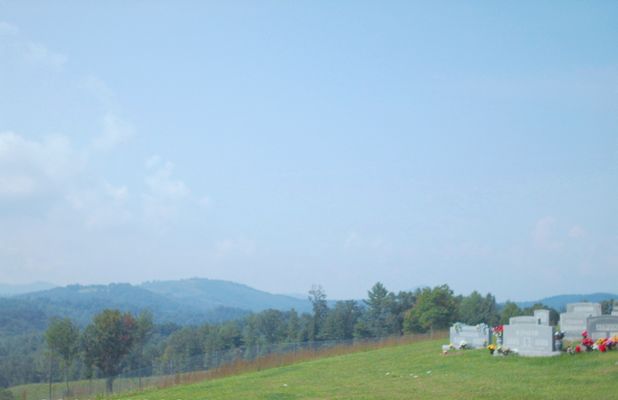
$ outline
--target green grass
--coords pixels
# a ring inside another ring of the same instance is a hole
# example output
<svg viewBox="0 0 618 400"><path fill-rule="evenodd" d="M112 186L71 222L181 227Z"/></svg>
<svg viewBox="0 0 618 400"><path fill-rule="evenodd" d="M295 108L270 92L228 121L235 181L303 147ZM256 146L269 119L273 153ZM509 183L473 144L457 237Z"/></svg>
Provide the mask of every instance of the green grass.
<svg viewBox="0 0 618 400"><path fill-rule="evenodd" d="M439 351L444 340L435 340L321 359L229 377L117 397L117 399L150 400L235 399L466 399L618 399L618 352L565 355L549 358L493 357L485 350L476 350L453 352L444 357Z"/></svg>
<svg viewBox="0 0 618 400"><path fill-rule="evenodd" d="M35 383L16 386L9 388L16 400L35 400L48 399L49 395L49 388L47 383ZM89 393L105 393L105 379L94 379L88 380L70 381L69 384L72 391L77 399L88 399L97 397ZM114 381L114 387L118 392L135 391L139 387L137 378L119 378ZM52 384L52 399L61 399L66 388L65 382L56 382ZM157 376L150 378L142 378L143 386L147 386L152 382L156 382Z"/></svg>

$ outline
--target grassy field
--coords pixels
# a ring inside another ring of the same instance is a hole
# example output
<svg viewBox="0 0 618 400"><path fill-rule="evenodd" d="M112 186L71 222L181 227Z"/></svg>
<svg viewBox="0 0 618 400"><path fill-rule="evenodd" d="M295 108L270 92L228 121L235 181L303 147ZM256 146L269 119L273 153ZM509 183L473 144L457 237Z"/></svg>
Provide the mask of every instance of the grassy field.
<svg viewBox="0 0 618 400"><path fill-rule="evenodd" d="M618 351L603 354L595 353L544 358L504 357L493 357L483 350L454 352L444 356L440 354L440 346L445 340L435 340L327 358L246 374L117 397L117 399L150 400L235 399L469 399L618 399Z"/></svg>

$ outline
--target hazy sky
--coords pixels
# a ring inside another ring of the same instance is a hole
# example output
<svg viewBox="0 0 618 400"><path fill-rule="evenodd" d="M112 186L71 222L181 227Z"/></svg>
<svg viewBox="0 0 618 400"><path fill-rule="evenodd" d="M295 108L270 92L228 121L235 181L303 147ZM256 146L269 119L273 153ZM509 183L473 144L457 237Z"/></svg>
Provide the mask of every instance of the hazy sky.
<svg viewBox="0 0 618 400"><path fill-rule="evenodd" d="M249 1L243 2L135 1L0 1L0 282L17 283L44 280L60 284L124 282L199 277L233 280L276 293L304 293L315 283L322 284L330 298L363 297L374 282L382 281L391 291L447 283L457 292L490 291L500 300L540 298L551 294L618 290L618 18L618 1L574 2L471 2Z"/></svg>

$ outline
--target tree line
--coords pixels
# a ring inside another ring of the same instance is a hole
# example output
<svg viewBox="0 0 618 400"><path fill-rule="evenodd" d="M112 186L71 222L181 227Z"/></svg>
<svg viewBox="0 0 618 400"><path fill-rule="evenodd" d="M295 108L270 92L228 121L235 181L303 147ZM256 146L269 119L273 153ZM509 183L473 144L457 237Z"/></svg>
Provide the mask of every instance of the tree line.
<svg viewBox="0 0 618 400"><path fill-rule="evenodd" d="M21 364L16 357L2 357L8 343L0 343L0 386L6 387L16 384L64 380L70 394L70 380L101 378L106 379L108 392L112 392L114 379L119 375L138 377L213 368L225 361L240 357L250 359L277 349L284 350L295 344L349 340L428 332L444 329L458 321L472 325L484 322L492 326L507 322L511 316L531 314L535 308L548 308L540 304L524 309L509 301L499 308L492 294L483 295L475 291L467 296L457 295L446 285L394 293L378 282L368 291L367 298L361 301L345 300L329 305L326 294L321 287L315 286L308 292L313 312L303 313L270 309L228 322L183 327L172 323L154 325L152 316L148 311L135 315L117 310L106 310L96 315L83 330L70 318L58 318L51 321L44 335L25 338L21 343L13 342L26 356ZM550 309L550 318L557 323L558 313Z"/></svg>

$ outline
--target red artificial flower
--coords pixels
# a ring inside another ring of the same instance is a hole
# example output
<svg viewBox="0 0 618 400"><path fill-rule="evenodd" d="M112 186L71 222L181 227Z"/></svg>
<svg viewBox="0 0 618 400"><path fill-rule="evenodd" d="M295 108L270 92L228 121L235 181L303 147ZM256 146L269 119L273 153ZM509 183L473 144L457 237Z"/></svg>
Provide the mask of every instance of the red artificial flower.
<svg viewBox="0 0 618 400"><path fill-rule="evenodd" d="M588 337L588 333L587 330L584 330L581 335L582 335L583 338L587 338Z"/></svg>
<svg viewBox="0 0 618 400"><path fill-rule="evenodd" d="M581 348L579 345L575 347L575 351L576 353L580 353L581 352Z"/></svg>
<svg viewBox="0 0 618 400"><path fill-rule="evenodd" d="M598 350L601 352L606 352L606 346L604 344L600 344L598 347Z"/></svg>

